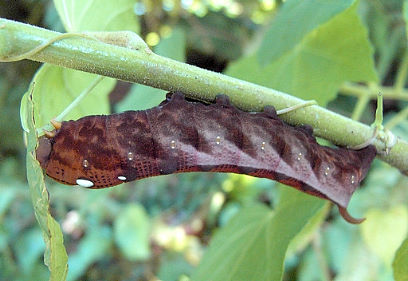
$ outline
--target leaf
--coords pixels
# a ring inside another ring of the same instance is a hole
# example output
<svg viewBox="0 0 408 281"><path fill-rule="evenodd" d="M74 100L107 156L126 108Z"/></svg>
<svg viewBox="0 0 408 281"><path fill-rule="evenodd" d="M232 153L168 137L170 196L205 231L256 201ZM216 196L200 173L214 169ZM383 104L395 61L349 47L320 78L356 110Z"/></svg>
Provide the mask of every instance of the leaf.
<svg viewBox="0 0 408 281"><path fill-rule="evenodd" d="M403 17L405 21L405 23L406 29L405 27L406 33L407 38L408 36L408 30L407 26L408 22L408 0L404 0L403 5Z"/></svg>
<svg viewBox="0 0 408 281"><path fill-rule="evenodd" d="M143 110L151 108L158 105L161 101L165 100L166 91L159 89L139 84L134 84L131 89L131 90L124 99L117 103L115 107L115 111L121 112L129 110Z"/></svg>
<svg viewBox="0 0 408 281"><path fill-rule="evenodd" d="M316 231L318 231L325 220L330 210L330 203L326 201L324 207L320 210L311 218L303 229L294 237L290 243L288 250L288 256L297 252L299 252L306 248L309 243L311 242L315 235ZM299 192L294 190L293 190L293 192Z"/></svg>
<svg viewBox="0 0 408 281"><path fill-rule="evenodd" d="M121 31L126 30L138 33L140 28L137 18L133 11L134 0L119 0L115 1L105 0L91 0L86 2L75 0L54 0L54 3L67 32L96 31ZM52 85L57 89L52 93L62 99L55 102L59 108L65 108L69 102L83 90L89 86L96 76L75 70L59 69L54 66L55 70L49 70L52 78L47 81L44 85L48 88L48 84ZM82 112L74 117L69 118L76 119L85 115L109 113L109 105L107 96L115 83L113 79L106 78L93 90L99 94L81 103ZM48 103L44 112L47 112L51 98L47 98ZM48 113L45 123L51 119ZM79 85L75 90L74 85ZM81 91L76 91L79 87ZM51 118L56 116L57 112Z"/></svg>
<svg viewBox="0 0 408 281"><path fill-rule="evenodd" d="M150 227L149 219L144 209L141 205L133 204L129 204L126 208L121 211L116 218L114 224L114 237L115 241L124 255L130 260L135 261L142 260L146 260L150 255L149 239Z"/></svg>
<svg viewBox="0 0 408 281"><path fill-rule="evenodd" d="M154 50L156 54L170 58L179 61L184 62L185 60L186 40L186 36L183 30L179 28L175 28L169 37L161 39L160 43L158 44Z"/></svg>
<svg viewBox="0 0 408 281"><path fill-rule="evenodd" d="M27 101L28 93L25 93L22 98L20 105L20 120L22 128L24 131L24 132L28 133L29 131L26 117L27 115L27 110L29 106Z"/></svg>
<svg viewBox="0 0 408 281"><path fill-rule="evenodd" d="M367 219L361 226L362 237L370 250L383 260L384 264L391 265L395 253L408 233L408 211L407 207L403 205L395 206L388 210L380 209L375 209L373 208L368 210L365 216Z"/></svg>
<svg viewBox="0 0 408 281"><path fill-rule="evenodd" d="M35 157L35 149L37 145L37 138L34 120L34 115L33 111L38 109L33 103L30 95L25 99L26 103L21 106L26 106L26 110L25 123L29 132L27 135L27 156L26 160L27 170L27 178L36 218L42 231L46 247L44 255L45 264L49 267L50 273L50 280L65 280L68 271L67 262L68 257L64 246L62 233L58 223L54 220L49 212L49 202L48 193L44 183L44 179L41 167ZM29 91L32 92L34 83L32 83Z"/></svg>
<svg viewBox="0 0 408 281"><path fill-rule="evenodd" d="M96 75L46 64L41 67L34 77L35 85L33 93L33 101L36 107L35 116L36 126L41 127L49 123L50 120L58 115L83 91L99 76ZM77 119L85 115L98 114L108 114L109 110L108 95L115 84L116 80L109 78L104 78L88 95L85 99L68 114L64 119L66 120L73 119Z"/></svg>
<svg viewBox="0 0 408 281"><path fill-rule="evenodd" d="M261 67L255 55L243 58L231 64L227 69L226 74L271 88L283 91L307 100L312 99L317 100L320 105L325 105L331 100L335 98L339 86L346 81L376 81L373 58L373 51L368 40L366 31L357 14L357 4L353 4L351 7L335 17L309 34L293 48L266 66ZM257 55L262 56L261 50Z"/></svg>
<svg viewBox="0 0 408 281"><path fill-rule="evenodd" d="M259 281L266 280L281 280L283 272L283 265L286 252L290 241L324 205L324 201L312 197L295 191L291 193L289 188L284 188L283 193L290 192L292 196L280 202L275 211L259 204L244 208L234 217L230 221L225 227L218 231L211 241L210 246L192 277L193 280L255 280Z"/></svg>
<svg viewBox="0 0 408 281"><path fill-rule="evenodd" d="M67 32L94 31L112 31L127 30L139 33L139 26L136 15L133 13L134 0L118 0L114 1L106 0L89 0L85 2L78 0L54 0L54 3Z"/></svg>
<svg viewBox="0 0 408 281"><path fill-rule="evenodd" d="M79 280L79 277L81 277L92 263L101 259L106 256L109 249L111 245L112 235L111 229L105 226L97 226L95 227L89 227L87 232L84 238L82 238L78 246L77 250L70 255L69 264L70 270L68 276L68 280Z"/></svg>
<svg viewBox="0 0 408 281"><path fill-rule="evenodd" d="M282 56L286 52L294 48L299 44L306 35L321 25L325 23L351 6L354 0L345 0L341 1L333 0L305 0L289 0L284 3L279 11L270 28L267 32L261 45L260 50L259 61L264 65L268 64Z"/></svg>
<svg viewBox="0 0 408 281"><path fill-rule="evenodd" d="M404 281L408 280L408 237L402 244L399 248L397 252L393 263L394 277L396 281Z"/></svg>

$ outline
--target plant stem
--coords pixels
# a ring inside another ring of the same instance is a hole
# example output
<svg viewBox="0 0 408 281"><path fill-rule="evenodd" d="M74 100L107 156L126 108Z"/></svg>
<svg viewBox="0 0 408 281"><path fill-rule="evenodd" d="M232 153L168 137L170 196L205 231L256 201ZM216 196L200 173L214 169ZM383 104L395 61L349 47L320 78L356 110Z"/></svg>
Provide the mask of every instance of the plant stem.
<svg viewBox="0 0 408 281"><path fill-rule="evenodd" d="M89 86L80 93L68 107L55 118L55 120L61 122L68 113L73 109L98 85L99 81L100 82L103 80L104 76L99 76L95 78Z"/></svg>
<svg viewBox="0 0 408 281"><path fill-rule="evenodd" d="M322 281L330 281L331 279L330 274L330 270L327 262L327 258L324 255L321 243L321 236L319 232L316 232L316 233L312 241L312 246L317 258L321 272Z"/></svg>
<svg viewBox="0 0 408 281"><path fill-rule="evenodd" d="M359 97L363 95L367 95L371 99L377 99L378 92L382 92L384 99L393 99L405 101L408 101L408 90L403 89L400 91L396 91L394 87L379 86L374 90L364 85L361 85L349 83L344 83L341 87L339 91L343 94L348 96L352 96Z"/></svg>
<svg viewBox="0 0 408 281"><path fill-rule="evenodd" d="M369 97L370 96L366 94L358 97L358 101L356 105L352 114L351 119L354 120L358 121L363 113L369 101L370 101Z"/></svg>
<svg viewBox="0 0 408 281"><path fill-rule="evenodd" d="M228 95L235 106L247 111L262 111L265 105L274 105L278 110L299 104L305 101L281 92L193 66L166 58L144 50L135 50L108 44L95 40L78 37L70 37L53 43L39 52L33 54L27 59L44 62L142 84L171 91L182 91L188 97L193 99L211 102L215 99L216 95L222 93ZM364 142L372 136L372 131L370 127L315 105L312 105L280 116L286 122L293 125L308 124L312 126L316 135L322 137L342 146L354 146ZM39 46L60 35L60 33L0 18L0 61L4 61L8 58L25 53ZM404 172L408 171L408 143L400 141L393 148L389 155L379 156L384 160ZM381 139L381 131L375 143L378 150L384 150L385 144Z"/></svg>
<svg viewBox="0 0 408 281"><path fill-rule="evenodd" d="M56 121L61 122L67 114L77 106L105 77L103 76L97 76L86 89L85 89L74 99L72 103L67 106L58 116L53 119ZM44 130L50 131L54 130L54 127L50 124L48 122L48 124L41 128L36 129L38 134L42 134Z"/></svg>
<svg viewBox="0 0 408 281"><path fill-rule="evenodd" d="M394 116L386 123L384 127L390 130L403 121L407 119L408 115L408 106L403 109L403 110L399 112Z"/></svg>
<svg viewBox="0 0 408 281"><path fill-rule="evenodd" d="M396 92L398 93L402 92L402 91L404 87L407 75L408 67L408 50L406 50L404 54L403 59L399 67L397 74L396 80L394 87Z"/></svg>

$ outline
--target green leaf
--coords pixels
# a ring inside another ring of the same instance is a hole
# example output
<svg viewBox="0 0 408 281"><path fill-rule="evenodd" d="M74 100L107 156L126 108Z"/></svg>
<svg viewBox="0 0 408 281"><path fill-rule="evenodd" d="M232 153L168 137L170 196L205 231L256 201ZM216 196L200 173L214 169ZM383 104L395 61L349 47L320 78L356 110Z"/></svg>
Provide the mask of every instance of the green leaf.
<svg viewBox="0 0 408 281"><path fill-rule="evenodd" d="M177 28L172 31L170 36L161 40L159 44L155 47L154 52L159 55L164 56L178 61L185 62L186 37L185 32L181 28Z"/></svg>
<svg viewBox="0 0 408 281"><path fill-rule="evenodd" d="M380 257L386 265L391 265L395 253L408 233L408 207L402 205L392 207L388 210L370 208L365 215L367 219L361 226L362 236L369 249L379 257Z"/></svg>
<svg viewBox="0 0 408 281"><path fill-rule="evenodd" d="M59 225L52 217L49 211L49 202L48 193L44 181L42 170L38 162L35 158L35 149L37 145L37 138L34 120L34 115L33 110L38 111L38 108L33 104L31 95L26 98L26 110L25 123L29 132L27 135L27 156L26 160L27 170L27 178L33 205L36 217L42 231L46 247L44 256L45 264L49 267L50 273L50 280L65 280L68 271L67 262L68 257L63 242L63 236ZM29 91L32 93L34 83L32 83Z"/></svg>
<svg viewBox="0 0 408 281"><path fill-rule="evenodd" d="M403 17L405 21L405 23L406 29L405 27L406 33L406 37L408 37L408 25L407 27L408 23L408 0L404 0L403 5Z"/></svg>
<svg viewBox="0 0 408 281"><path fill-rule="evenodd" d="M20 120L22 128L24 131L24 132L28 133L29 131L26 117L27 115L27 109L29 105L28 104L27 98L29 94L27 91L23 96L20 105Z"/></svg>
<svg viewBox="0 0 408 281"><path fill-rule="evenodd" d="M265 67L261 67L255 55L243 58L230 65L225 73L229 75L268 87L283 91L307 100L314 99L324 106L331 100L335 98L338 89L344 81L373 81L377 79L374 68L373 51L367 37L367 32L357 14L357 3L349 8L309 34L293 48Z"/></svg>
<svg viewBox="0 0 408 281"><path fill-rule="evenodd" d="M112 238L112 234L111 229L105 226L98 226L94 227L89 227L87 232L85 236L80 242L77 248L77 250L70 255L69 264L70 270L68 276L68 280L78 280L86 271L90 265L96 261L100 260L107 255L107 253L111 245Z"/></svg>
<svg viewBox="0 0 408 281"><path fill-rule="evenodd" d="M166 96L166 91L139 84L134 84L129 92L125 98L116 104L115 109L118 112L122 112L128 110L143 110L151 108L158 105L161 101L165 100Z"/></svg>
<svg viewBox="0 0 408 281"><path fill-rule="evenodd" d="M402 244L399 248L397 252L393 263L394 277L396 281L404 281L408 280L408 237Z"/></svg>
<svg viewBox="0 0 408 281"><path fill-rule="evenodd" d="M325 23L349 7L353 2L353 0L345 0L341 1L335 0L289 0L284 3L266 34L260 48L259 59L263 65L268 64L277 59L287 52L294 48L309 33L321 25Z"/></svg>
<svg viewBox="0 0 408 281"><path fill-rule="evenodd" d="M303 229L294 237L290 243L288 251L288 256L297 252L299 252L306 248L307 245L311 242L315 235L315 232L319 230L321 226L324 222L329 212L331 207L329 202L325 202L324 207L319 210L309 221Z"/></svg>
<svg viewBox="0 0 408 281"><path fill-rule="evenodd" d="M129 259L134 261L147 259L150 255L149 237L150 227L149 219L144 209L141 205L130 204L117 215L114 224L114 237L115 241L124 255Z"/></svg>
<svg viewBox="0 0 408 281"><path fill-rule="evenodd" d="M85 2L80 0L54 0L54 3L67 32L94 31L112 31L127 30L139 33L139 26L137 18L133 11L134 1L132 0L118 0L114 1L108 0L89 0Z"/></svg>
<svg viewBox="0 0 408 281"><path fill-rule="evenodd" d="M289 192L290 196L282 195L287 199L280 201L275 212L263 205L256 205L244 208L234 217L214 237L200 264L193 275L192 280L255 280L259 281L266 280L281 280L283 272L284 259L290 241L324 205L324 201L284 187L283 193Z"/></svg>
<svg viewBox="0 0 408 281"><path fill-rule="evenodd" d="M59 67L51 65L45 64L37 72L33 79L35 85L33 95L33 101L36 107L35 116L36 125L38 128L48 124L50 120L58 115L83 91L99 76L96 75ZM65 117L65 120L73 119L77 119L86 115L99 114L109 114L109 108L108 95L117 81L110 78L104 78L88 95L80 104Z"/></svg>

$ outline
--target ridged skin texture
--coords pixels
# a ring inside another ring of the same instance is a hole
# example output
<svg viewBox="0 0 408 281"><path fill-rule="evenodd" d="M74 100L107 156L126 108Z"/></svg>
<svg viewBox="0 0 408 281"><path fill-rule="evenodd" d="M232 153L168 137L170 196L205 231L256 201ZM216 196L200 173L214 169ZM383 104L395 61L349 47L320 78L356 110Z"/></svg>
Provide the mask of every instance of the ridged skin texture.
<svg viewBox="0 0 408 281"><path fill-rule="evenodd" d="M308 127L293 127L286 124L277 117L273 107L266 107L262 113L249 113L241 111L232 106L226 96L219 96L214 104L207 105L197 102L187 102L181 93L174 93L158 106L144 111L132 111L105 116L88 116L75 121L62 122L62 127L56 131L53 138L41 138L37 155L42 167L51 178L66 184L75 185L80 179L92 184L91 188L103 188L138 179L166 174L197 171L226 172L239 173L276 180L313 195L331 200L341 207L346 208L352 194L365 176L376 153L375 147L369 146L358 151L342 148L332 148L319 145L312 134L312 129Z"/></svg>

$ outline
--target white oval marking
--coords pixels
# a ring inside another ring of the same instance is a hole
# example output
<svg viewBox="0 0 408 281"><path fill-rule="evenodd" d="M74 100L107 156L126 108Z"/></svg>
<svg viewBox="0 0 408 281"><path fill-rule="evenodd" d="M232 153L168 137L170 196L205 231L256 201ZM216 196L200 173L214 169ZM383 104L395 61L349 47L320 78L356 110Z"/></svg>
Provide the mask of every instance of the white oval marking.
<svg viewBox="0 0 408 281"><path fill-rule="evenodd" d="M86 160L83 160L83 167L87 168L89 165L89 164L88 160L84 159Z"/></svg>
<svg viewBox="0 0 408 281"><path fill-rule="evenodd" d="M221 138L222 137L218 136L216 138L216 144L220 144L221 142Z"/></svg>
<svg viewBox="0 0 408 281"><path fill-rule="evenodd" d="M173 139L170 144L171 149L175 149L176 147L176 143Z"/></svg>
<svg viewBox="0 0 408 281"><path fill-rule="evenodd" d="M124 176L118 176L117 178L122 181L124 181L128 179Z"/></svg>
<svg viewBox="0 0 408 281"><path fill-rule="evenodd" d="M77 185L88 188L94 186L94 183L91 181L84 179L77 179L76 181Z"/></svg>
<svg viewBox="0 0 408 281"><path fill-rule="evenodd" d="M302 157L303 154L300 152L298 154L297 160L300 161Z"/></svg>
<svg viewBox="0 0 408 281"><path fill-rule="evenodd" d="M351 183L354 184L355 182L355 177L353 174L351 177Z"/></svg>
<svg viewBox="0 0 408 281"><path fill-rule="evenodd" d="M133 160L134 156L132 152L128 152L127 157L128 155L128 159L129 161Z"/></svg>
<svg viewBox="0 0 408 281"><path fill-rule="evenodd" d="M326 167L325 172L324 171L325 176L328 176L330 171L330 167Z"/></svg>
<svg viewBox="0 0 408 281"><path fill-rule="evenodd" d="M266 142L263 141L261 144L261 150L265 150Z"/></svg>

